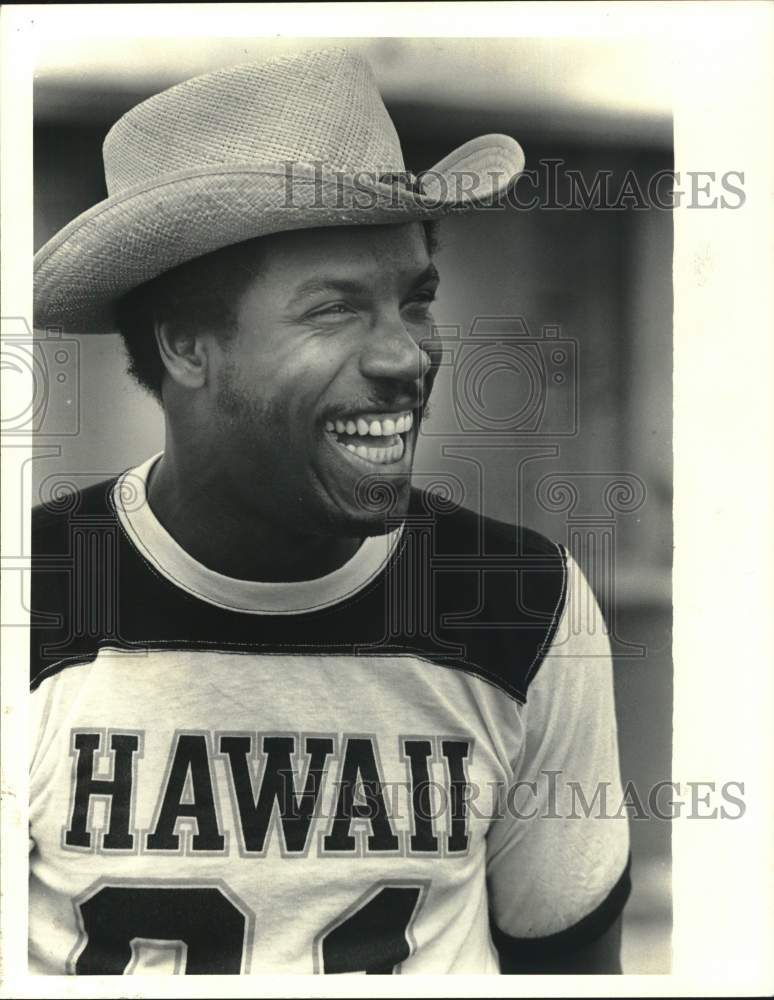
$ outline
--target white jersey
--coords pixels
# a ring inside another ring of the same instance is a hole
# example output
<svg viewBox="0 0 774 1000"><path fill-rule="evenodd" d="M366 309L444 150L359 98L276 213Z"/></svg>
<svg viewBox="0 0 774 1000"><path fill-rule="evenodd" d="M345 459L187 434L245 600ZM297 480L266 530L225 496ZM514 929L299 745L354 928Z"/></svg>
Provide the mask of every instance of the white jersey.
<svg viewBox="0 0 774 1000"><path fill-rule="evenodd" d="M564 550L535 533L494 522L416 491L407 518L387 535L367 539L349 562L324 578L298 583L266 584L227 578L202 566L181 549L155 518L144 496L151 460L117 480L101 483L33 516L33 560L30 965L31 973L497 973L497 947L523 953L571 946L575 933L603 930L619 913L628 895L628 820L599 808L599 799L621 800L609 645L590 589Z"/></svg>

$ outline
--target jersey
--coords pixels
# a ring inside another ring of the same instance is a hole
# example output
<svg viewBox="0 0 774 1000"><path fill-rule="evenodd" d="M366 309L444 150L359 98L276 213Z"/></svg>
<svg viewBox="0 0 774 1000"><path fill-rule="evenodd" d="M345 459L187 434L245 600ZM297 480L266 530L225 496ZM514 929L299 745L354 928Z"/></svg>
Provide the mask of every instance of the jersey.
<svg viewBox="0 0 774 1000"><path fill-rule="evenodd" d="M564 548L529 530L497 522L415 490L406 516L386 534L367 538L347 564L317 580L272 584L227 578L195 561L162 526L147 503L146 482L156 456L135 469L34 511L31 631L30 972L55 974L210 973L497 973L499 948L529 955L596 935L617 917L629 893L627 818L597 809L600 788L615 802L621 795L609 644L587 583Z"/></svg>

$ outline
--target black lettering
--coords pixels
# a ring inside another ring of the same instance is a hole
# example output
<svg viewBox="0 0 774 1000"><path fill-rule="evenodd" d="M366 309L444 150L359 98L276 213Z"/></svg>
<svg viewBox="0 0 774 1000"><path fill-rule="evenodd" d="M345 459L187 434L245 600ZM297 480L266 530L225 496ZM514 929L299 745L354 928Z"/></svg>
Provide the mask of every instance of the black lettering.
<svg viewBox="0 0 774 1000"><path fill-rule="evenodd" d="M228 756L232 783L237 802L245 850L252 852L263 851L274 806L277 802L285 846L288 852L303 853L306 849L308 837L324 776L326 759L333 752L334 744L331 738L307 738L305 742L306 753L310 758L305 784L300 796L297 794L291 758L296 749L294 737L264 737L263 746L266 761L257 802L254 796L248 761L252 748L252 738L248 736L223 736L220 740L220 752Z"/></svg>
<svg viewBox="0 0 774 1000"><path fill-rule="evenodd" d="M456 853L467 851L469 840L467 830L467 810L466 805L468 785L464 762L469 753L469 743L465 741L443 740L441 746L443 755L447 758L450 782L450 807L451 815L450 832L447 843L447 851Z"/></svg>
<svg viewBox="0 0 774 1000"><path fill-rule="evenodd" d="M324 849L328 851L356 851L355 837L350 833L351 824L354 819L369 820L372 831L368 838L368 849L372 851L398 851L400 843L391 826L382 790L383 782L378 770L373 744L370 738L350 738L347 743L339 781L339 791L335 814L330 833L324 839ZM355 802L355 796L359 782L367 800L364 804Z"/></svg>
<svg viewBox="0 0 774 1000"><path fill-rule="evenodd" d="M391 886L387 885L371 898L366 900L340 923L326 929L320 942L324 974L339 974L363 971L367 974L389 975L399 971L401 963L410 957L413 950L408 937L408 929L417 912L421 893L420 886Z"/></svg>
<svg viewBox="0 0 774 1000"><path fill-rule="evenodd" d="M93 756L100 751L101 737L100 732L75 732L73 742L73 749L78 752L72 814L69 828L65 833L65 845L86 848L91 847L91 834L87 829L91 796L106 797L109 801L109 821L108 832L103 836L101 847L107 850L131 850L134 845L134 838L129 828L130 824L133 784L133 755L139 750L139 738L137 734L113 733L110 738L110 745L113 757L113 779L100 779L94 777L95 764Z"/></svg>
<svg viewBox="0 0 774 1000"><path fill-rule="evenodd" d="M138 887L121 885L103 887L79 905L87 942L75 965L75 973L81 975L122 975L132 959L132 942L139 937L165 941L183 941L187 946L185 974L239 974L242 966L246 924L245 915L216 887Z"/></svg>
<svg viewBox="0 0 774 1000"><path fill-rule="evenodd" d="M195 734L184 734L179 736L174 757L160 807L155 830L146 837L146 850L177 851L181 840L175 829L178 819L191 818L196 821L197 831L192 840L192 848L196 851L217 851L225 849L225 840L219 829L215 805L207 743L204 736ZM192 801L184 803L183 798L190 774Z"/></svg>
<svg viewBox="0 0 774 1000"><path fill-rule="evenodd" d="M414 819L414 831L410 838L410 850L416 852L438 852L438 839L434 833L431 812L430 790L431 786L429 773L428 760L432 754L432 743L427 740L404 740L404 752L409 765L412 794L412 807Z"/></svg>

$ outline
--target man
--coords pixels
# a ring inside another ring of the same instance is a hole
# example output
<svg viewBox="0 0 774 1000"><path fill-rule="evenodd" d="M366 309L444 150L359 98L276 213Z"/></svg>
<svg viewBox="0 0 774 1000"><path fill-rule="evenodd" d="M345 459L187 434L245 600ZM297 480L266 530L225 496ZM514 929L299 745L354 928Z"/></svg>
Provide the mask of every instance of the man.
<svg viewBox="0 0 774 1000"><path fill-rule="evenodd" d="M222 71L186 82L139 105L116 124L104 144L109 197L56 235L36 258L36 324L80 332L122 331L134 373L164 406L166 449L131 471L33 513L33 578L30 953L33 972L92 974L129 973L619 971L619 918L629 890L627 820L569 807L568 790L620 792L609 647L584 617L594 601L565 550L531 531L499 524L410 488L413 453L438 361L430 311L439 277L432 259L434 219L502 192L524 166L521 150L508 136L484 136L461 147L420 180L406 173L398 141L366 64L345 51L330 50Z"/></svg>

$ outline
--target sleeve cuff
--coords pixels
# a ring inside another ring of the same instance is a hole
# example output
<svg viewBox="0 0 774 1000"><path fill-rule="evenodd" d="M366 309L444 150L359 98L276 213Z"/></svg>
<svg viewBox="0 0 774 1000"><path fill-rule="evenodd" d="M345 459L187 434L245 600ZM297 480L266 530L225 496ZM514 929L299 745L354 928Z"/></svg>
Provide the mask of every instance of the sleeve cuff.
<svg viewBox="0 0 774 1000"><path fill-rule="evenodd" d="M623 873L606 897L594 910L572 926L549 936L530 938L518 938L510 936L491 923L491 931L493 942L498 951L516 960L530 960L549 959L587 945L599 938L610 928L621 913L631 893L631 854Z"/></svg>

